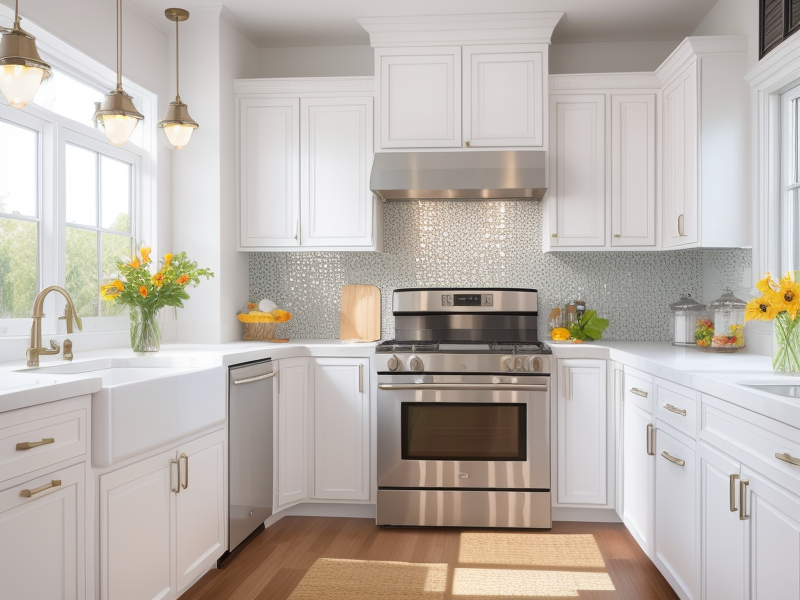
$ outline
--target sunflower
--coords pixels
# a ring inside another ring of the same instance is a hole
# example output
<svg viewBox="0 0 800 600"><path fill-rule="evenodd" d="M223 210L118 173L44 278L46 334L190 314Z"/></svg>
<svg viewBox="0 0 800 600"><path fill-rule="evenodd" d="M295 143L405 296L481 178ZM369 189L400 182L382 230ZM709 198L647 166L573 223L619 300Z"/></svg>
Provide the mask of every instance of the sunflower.
<svg viewBox="0 0 800 600"><path fill-rule="evenodd" d="M778 292L779 286L772 277L770 272L767 272L764 278L756 283L756 289L764 295L768 295L772 293Z"/></svg>
<svg viewBox="0 0 800 600"><path fill-rule="evenodd" d="M780 280L780 289L776 294L775 302L778 312L787 311L793 320L800 309L800 286L790 274Z"/></svg>
<svg viewBox="0 0 800 600"><path fill-rule="evenodd" d="M765 295L760 298L757 298L747 303L745 310L745 321L753 320L768 321L773 319L779 311L772 298Z"/></svg>

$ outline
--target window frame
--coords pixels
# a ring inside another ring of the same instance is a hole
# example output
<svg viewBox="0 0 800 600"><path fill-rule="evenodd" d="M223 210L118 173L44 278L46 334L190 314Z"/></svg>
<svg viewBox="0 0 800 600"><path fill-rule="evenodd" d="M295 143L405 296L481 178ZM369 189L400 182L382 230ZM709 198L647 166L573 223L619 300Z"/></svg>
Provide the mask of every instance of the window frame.
<svg viewBox="0 0 800 600"><path fill-rule="evenodd" d="M143 128L141 147L130 143L118 148L110 144L102 131L49 111L31 102L21 111L0 103L0 117L11 123L29 127L28 123L36 123L40 133L39 244L37 292L50 284L64 286L65 272L64 260L66 227L65 198L64 194L66 178L62 168L67 140L85 138L94 146L102 148L102 153L135 164L132 175L131 226L134 246L146 242L157 256L157 166L156 118L157 96L123 77L123 86L145 118L137 127ZM25 29L35 37L41 57L56 70L105 93L116 87L116 72L72 47L26 18ZM66 333L66 324L56 318L63 312L64 302L60 295L50 293L45 302L45 317L42 322L42 332L47 335L60 335ZM112 317L88 317L83 320L83 332L127 331L129 319L125 315ZM0 319L0 341L27 336L31 325L30 318ZM0 4L0 26L11 26L14 12Z"/></svg>

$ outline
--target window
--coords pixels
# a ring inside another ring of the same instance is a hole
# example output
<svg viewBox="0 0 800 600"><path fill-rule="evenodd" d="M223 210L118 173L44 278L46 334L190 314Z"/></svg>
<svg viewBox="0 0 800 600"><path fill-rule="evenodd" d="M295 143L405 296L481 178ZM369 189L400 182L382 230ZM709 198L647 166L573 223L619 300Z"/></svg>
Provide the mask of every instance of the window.
<svg viewBox="0 0 800 600"><path fill-rule="evenodd" d="M26 27L37 37L40 53L53 67L53 75L40 89L33 102L20 111L8 106L0 94L0 335L28 335L32 306L37 292L48 285L61 285L71 294L86 331L128 329L125 307L100 301L99 286L116 275L116 258L131 256L134 246L150 238L156 227L144 217L155 213L150 204L156 185L150 176L154 159L155 124L151 107L155 105L155 96L128 82L124 82L146 119L128 143L119 148L112 146L92 122L94 107L115 84L116 74L27 22ZM58 321L64 301L52 294L46 302L43 334L64 331L64 323ZM0 21L7 16L5 7L0 6Z"/></svg>
<svg viewBox="0 0 800 600"><path fill-rule="evenodd" d="M760 0L759 11L759 55L761 59L768 53L779 45L787 38L798 31L800 27L800 0Z"/></svg>
<svg viewBox="0 0 800 600"><path fill-rule="evenodd" d="M782 113L781 118L782 152L781 195L778 210L780 225L778 233L780 253L779 259L780 273L800 268L800 85L781 94Z"/></svg>

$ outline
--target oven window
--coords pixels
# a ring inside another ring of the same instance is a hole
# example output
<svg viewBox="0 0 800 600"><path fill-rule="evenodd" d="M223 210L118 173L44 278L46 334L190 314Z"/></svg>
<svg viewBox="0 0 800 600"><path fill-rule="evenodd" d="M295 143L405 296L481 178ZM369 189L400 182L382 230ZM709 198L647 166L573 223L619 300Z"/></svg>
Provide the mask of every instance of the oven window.
<svg viewBox="0 0 800 600"><path fill-rule="evenodd" d="M401 404L402 460L437 460L526 461L526 404L466 403L430 403L410 402Z"/></svg>

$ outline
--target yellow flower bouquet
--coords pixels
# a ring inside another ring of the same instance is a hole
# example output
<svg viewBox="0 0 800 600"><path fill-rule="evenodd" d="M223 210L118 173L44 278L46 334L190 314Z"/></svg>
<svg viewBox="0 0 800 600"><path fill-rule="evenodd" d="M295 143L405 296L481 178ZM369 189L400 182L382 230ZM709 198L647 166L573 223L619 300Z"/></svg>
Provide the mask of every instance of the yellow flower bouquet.
<svg viewBox="0 0 800 600"><path fill-rule="evenodd" d="M137 256L136 252L130 261L117 260L118 278L100 288L101 295L104 300L130 306L131 321L131 345L135 352L154 352L160 349L161 332L155 319L157 311L164 306L183 307L183 300L190 299L186 288L199 286L201 276L209 279L215 275L209 269L197 267L197 263L188 259L185 252L174 254L165 254L157 271L153 273L151 269L152 261L150 257L151 249L142 245Z"/></svg>
<svg viewBox="0 0 800 600"><path fill-rule="evenodd" d="M795 271L776 281L769 273L755 285L761 296L750 301L745 308L745 320L774 321L773 370L782 372L800 373L800 319L797 315L800 311L800 293L799 272Z"/></svg>

